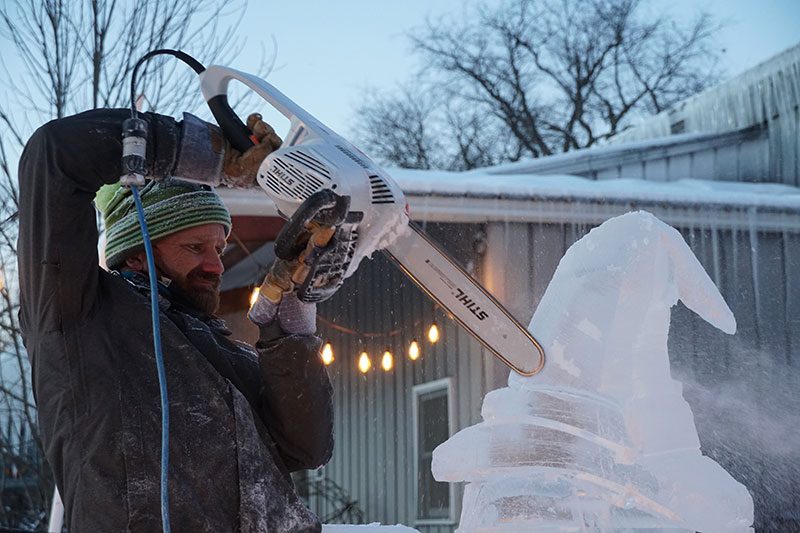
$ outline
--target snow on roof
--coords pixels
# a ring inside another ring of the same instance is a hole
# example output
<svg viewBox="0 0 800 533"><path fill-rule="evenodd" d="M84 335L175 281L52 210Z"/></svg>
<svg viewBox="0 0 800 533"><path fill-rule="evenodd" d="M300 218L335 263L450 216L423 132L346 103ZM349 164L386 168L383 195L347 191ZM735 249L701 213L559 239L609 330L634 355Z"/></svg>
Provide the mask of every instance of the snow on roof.
<svg viewBox="0 0 800 533"><path fill-rule="evenodd" d="M436 196L462 196L468 198L524 198L540 200L552 199L557 200L572 199L578 201L601 202L617 202L640 201L658 203L725 206L739 208L757 207L793 211L800 215L800 188L775 183L747 183L686 179L668 182L659 182L630 179L594 180L570 175L503 175L487 172L452 172L424 170L390 169L389 172L407 195L413 197Z"/></svg>
<svg viewBox="0 0 800 533"><path fill-rule="evenodd" d="M389 173L405 193L414 219L420 221L467 222L511 221L533 223L600 223L609 218L635 209L647 209L669 224L680 226L709 227L738 227L768 231L800 231L800 188L775 183L748 183L684 179L670 182L659 182L630 179L595 180L569 175L497 175L485 171L455 172L425 170L389 169ZM222 189L220 194L233 215L278 216L275 207L261 190Z"/></svg>
<svg viewBox="0 0 800 533"><path fill-rule="evenodd" d="M611 166L656 159L660 159L695 152L702 149L711 149L728 144L740 142L742 136L746 136L747 132L735 132L724 134L715 133L697 134L684 134L614 145L600 145L538 158L528 158L517 162L501 164L469 172L495 174L577 174L586 175Z"/></svg>
<svg viewBox="0 0 800 533"><path fill-rule="evenodd" d="M461 173L393 169L392 174L408 198L412 216L415 220L447 222L481 223L494 221L532 223L599 224L612 217L643 208L675 227L716 228L736 228L749 231L800 232L800 188L781 184L729 182L687 179L668 182L658 182L635 179L594 180L570 175L501 175L471 172Z"/></svg>

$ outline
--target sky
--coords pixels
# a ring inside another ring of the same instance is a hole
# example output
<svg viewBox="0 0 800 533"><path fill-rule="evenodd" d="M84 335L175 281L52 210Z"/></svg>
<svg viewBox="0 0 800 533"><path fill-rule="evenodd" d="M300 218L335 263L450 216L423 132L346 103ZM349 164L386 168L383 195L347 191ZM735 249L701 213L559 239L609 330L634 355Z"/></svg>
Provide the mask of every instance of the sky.
<svg viewBox="0 0 800 533"><path fill-rule="evenodd" d="M264 51L275 54L276 63L267 80L331 128L349 138L353 137L354 111L368 90L390 91L402 83L412 81L422 65L412 51L408 33L424 24L427 18L459 17L474 0L294 0L290 2L271 0L249 0L237 33L246 40L246 48L227 65L246 72L257 72ZM721 52L721 65L731 77L800 42L800 0L649 0L653 10L687 20L703 9L725 25L718 34L717 45ZM287 125L276 113L258 108L274 124L280 134ZM20 67L14 54L4 54L0 60L14 72ZM481 0L487 6L501 5L504 0ZM8 42L0 40L3 49L10 46ZM183 48L192 53L191 44ZM241 115L249 111L237 109Z"/></svg>
<svg viewBox="0 0 800 533"><path fill-rule="evenodd" d="M276 44L276 65L268 80L285 94L336 131L347 136L352 133L353 112L367 89L391 90L400 83L412 80L420 66L411 49L407 33L425 23L426 17L456 16L465 10L466 0L296 0L292 2L262 1L249 2L241 28L248 41L248 50L259 50L261 41L271 50L273 37ZM740 73L800 41L800 0L653 0L652 7L656 10L686 18L704 8L725 25L718 37L718 46L722 51L722 65L729 75ZM231 67L246 71L257 69L260 53L245 52L233 60ZM487 0L488 5L498 5L502 0Z"/></svg>

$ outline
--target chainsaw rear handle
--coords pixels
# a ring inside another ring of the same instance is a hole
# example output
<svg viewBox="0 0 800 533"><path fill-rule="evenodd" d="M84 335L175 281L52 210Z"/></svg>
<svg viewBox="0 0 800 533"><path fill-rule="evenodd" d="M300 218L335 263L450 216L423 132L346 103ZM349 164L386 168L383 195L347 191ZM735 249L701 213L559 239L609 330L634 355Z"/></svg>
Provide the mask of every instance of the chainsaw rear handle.
<svg viewBox="0 0 800 533"><path fill-rule="evenodd" d="M305 250L311 230L312 223L327 227L339 227L345 220L349 210L350 196L341 196L328 189L321 189L313 194L301 204L281 230L275 241L274 249L276 257L290 261L294 260Z"/></svg>
<svg viewBox="0 0 800 533"><path fill-rule="evenodd" d="M251 132L229 105L227 94L221 94L208 99L207 104L226 138L233 148L243 153L255 145Z"/></svg>
<svg viewBox="0 0 800 533"><path fill-rule="evenodd" d="M224 133L234 148L243 152L253 144L246 144L245 139L250 142L249 136L250 132L233 111L228 103L228 87L231 80L239 81L251 89L291 122L291 131L309 130L319 135L336 135L328 128L269 83L253 75L229 68L216 65L212 65L200 74L200 85L202 93Z"/></svg>

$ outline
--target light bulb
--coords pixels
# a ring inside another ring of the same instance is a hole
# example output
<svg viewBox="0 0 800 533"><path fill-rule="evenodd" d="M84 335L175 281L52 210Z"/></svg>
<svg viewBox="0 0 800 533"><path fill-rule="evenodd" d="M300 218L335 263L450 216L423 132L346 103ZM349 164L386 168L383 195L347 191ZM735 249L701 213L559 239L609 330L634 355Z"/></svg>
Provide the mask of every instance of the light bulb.
<svg viewBox="0 0 800 533"><path fill-rule="evenodd" d="M439 330L435 322L430 326L428 333L428 338L431 343L436 343L439 339L440 337Z"/></svg>
<svg viewBox="0 0 800 533"><path fill-rule="evenodd" d="M329 365L335 360L332 346L329 342L324 345L322 350L321 355L322 360L325 365Z"/></svg>
<svg viewBox="0 0 800 533"><path fill-rule="evenodd" d="M381 361L381 366L384 371L390 371L393 367L394 362L391 352L387 349L383 354Z"/></svg>
<svg viewBox="0 0 800 533"><path fill-rule="evenodd" d="M358 362L358 367L359 371L363 373L367 373L371 369L372 365L371 361L366 351L365 351L360 354Z"/></svg>
<svg viewBox="0 0 800 533"><path fill-rule="evenodd" d="M255 287L251 293L249 300L249 304L251 308L255 303L260 293L260 287Z"/></svg>
<svg viewBox="0 0 800 533"><path fill-rule="evenodd" d="M420 355L420 351L419 344L415 338L410 344L408 350L408 357L413 361L419 359Z"/></svg>

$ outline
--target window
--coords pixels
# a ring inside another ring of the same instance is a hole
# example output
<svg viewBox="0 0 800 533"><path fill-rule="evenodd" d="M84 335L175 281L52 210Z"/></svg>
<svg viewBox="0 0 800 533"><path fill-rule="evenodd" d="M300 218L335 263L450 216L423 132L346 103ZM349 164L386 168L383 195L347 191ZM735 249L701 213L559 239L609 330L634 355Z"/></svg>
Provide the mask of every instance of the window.
<svg viewBox="0 0 800 533"><path fill-rule="evenodd" d="M452 390L452 379L446 378L413 387L414 415L414 432L416 484L415 497L417 509L417 523L454 523L453 508L454 494L452 484L435 481L431 472L432 456L435 448L450 437L453 432L452 423L453 419L451 406Z"/></svg>

